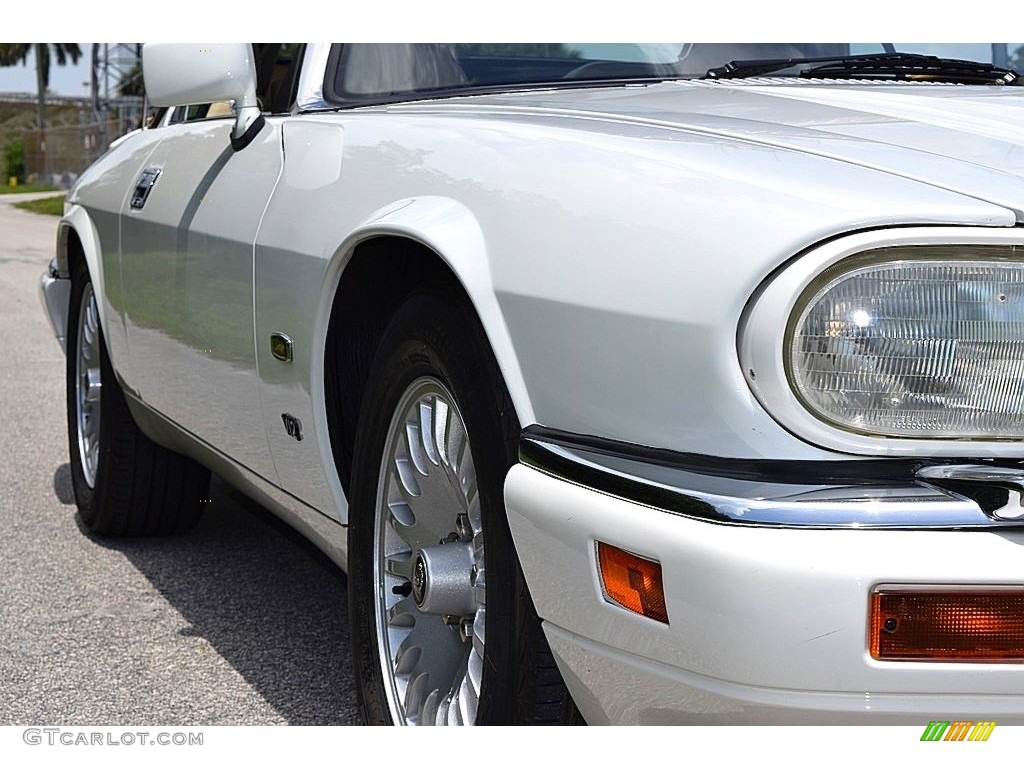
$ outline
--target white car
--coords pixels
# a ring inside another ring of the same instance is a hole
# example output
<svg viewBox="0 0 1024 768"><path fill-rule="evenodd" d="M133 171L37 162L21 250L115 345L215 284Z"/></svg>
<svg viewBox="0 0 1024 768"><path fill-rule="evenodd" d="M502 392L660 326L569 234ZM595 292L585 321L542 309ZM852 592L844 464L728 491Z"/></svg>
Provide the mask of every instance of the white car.
<svg viewBox="0 0 1024 768"><path fill-rule="evenodd" d="M627 723L926 722L937 717L1024 723L1024 91L1007 66L846 45L150 44L143 51L148 99L165 111L94 163L70 192L43 298L67 354L67 406L73 483L82 521L99 536L135 536L185 531L197 521L211 470L290 523L345 568L360 701L366 721L398 724L552 722ZM1003 65L1011 50L983 45Z"/></svg>

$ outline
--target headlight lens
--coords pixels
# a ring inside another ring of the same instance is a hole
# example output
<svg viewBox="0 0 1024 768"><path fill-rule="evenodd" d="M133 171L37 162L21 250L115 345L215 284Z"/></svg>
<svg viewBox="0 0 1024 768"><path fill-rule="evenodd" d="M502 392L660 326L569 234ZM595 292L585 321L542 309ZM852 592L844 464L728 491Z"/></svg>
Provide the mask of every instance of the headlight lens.
<svg viewBox="0 0 1024 768"><path fill-rule="evenodd" d="M787 328L784 352L789 383L806 408L823 420L839 428L863 434L919 438L1007 439L1024 437L1024 252L1012 246L939 247L904 246L873 250L839 263L826 271L800 295Z"/></svg>

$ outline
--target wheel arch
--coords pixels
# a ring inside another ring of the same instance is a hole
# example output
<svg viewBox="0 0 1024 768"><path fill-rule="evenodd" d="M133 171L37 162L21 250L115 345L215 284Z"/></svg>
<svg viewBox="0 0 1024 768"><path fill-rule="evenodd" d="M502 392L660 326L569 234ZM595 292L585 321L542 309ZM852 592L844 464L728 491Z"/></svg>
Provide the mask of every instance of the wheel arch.
<svg viewBox="0 0 1024 768"><path fill-rule="evenodd" d="M85 260L87 268L95 283L103 279L100 267L100 254L99 237L86 210L79 205L73 205L61 219L58 225L56 257L58 271L61 277L70 277L76 260L80 258Z"/></svg>
<svg viewBox="0 0 1024 768"><path fill-rule="evenodd" d="M324 387L317 400L322 411L318 421L327 432L322 443L331 450L345 496L349 495L349 477L357 418L371 362L384 329L404 298L431 281L446 280L454 282L471 305L491 346L521 423L533 422L533 411L515 350L494 290L484 234L472 212L456 201L438 196L402 200L378 211L352 232L334 253L326 270L321 311L324 345L321 370L314 373L314 382Z"/></svg>
<svg viewBox="0 0 1024 768"><path fill-rule="evenodd" d="M87 211L81 205L73 205L60 221L58 226L56 256L58 275L62 278L71 279L74 269L82 261L90 276L96 292L100 299L97 303L101 325L105 334L109 333L107 294L105 288L105 278L101 263L102 257L99 236Z"/></svg>

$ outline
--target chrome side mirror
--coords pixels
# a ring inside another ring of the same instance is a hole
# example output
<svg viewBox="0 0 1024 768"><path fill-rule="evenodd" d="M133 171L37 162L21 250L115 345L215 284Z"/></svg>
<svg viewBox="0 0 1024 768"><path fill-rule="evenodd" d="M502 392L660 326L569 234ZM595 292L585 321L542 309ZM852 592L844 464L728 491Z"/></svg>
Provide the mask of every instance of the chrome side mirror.
<svg viewBox="0 0 1024 768"><path fill-rule="evenodd" d="M235 123L231 136L232 147L237 151L248 145L265 124L257 102L255 61L252 45L245 43L150 43L143 46L143 75L148 98L154 106L165 107L226 101L234 101Z"/></svg>

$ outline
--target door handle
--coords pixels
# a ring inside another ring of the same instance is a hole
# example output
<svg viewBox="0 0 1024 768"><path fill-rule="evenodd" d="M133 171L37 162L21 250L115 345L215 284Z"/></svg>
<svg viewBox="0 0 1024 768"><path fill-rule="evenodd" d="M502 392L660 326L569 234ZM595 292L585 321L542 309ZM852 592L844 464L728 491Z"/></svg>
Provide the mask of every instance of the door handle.
<svg viewBox="0 0 1024 768"><path fill-rule="evenodd" d="M131 209L138 210L142 209L152 189L162 172L160 168L148 168L143 171L135 188L130 204Z"/></svg>

